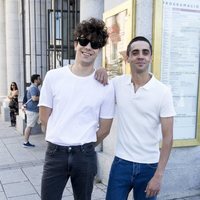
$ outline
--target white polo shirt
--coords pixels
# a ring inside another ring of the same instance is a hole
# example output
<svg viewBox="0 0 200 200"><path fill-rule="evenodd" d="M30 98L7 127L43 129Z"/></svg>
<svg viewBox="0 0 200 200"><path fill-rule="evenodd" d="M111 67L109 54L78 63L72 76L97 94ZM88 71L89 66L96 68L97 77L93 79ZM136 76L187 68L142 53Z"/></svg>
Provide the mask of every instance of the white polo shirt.
<svg viewBox="0 0 200 200"><path fill-rule="evenodd" d="M67 66L59 69L51 70L47 73L42 86L40 95L39 106L44 106L52 108L52 112L49 118L47 126L46 135L46 140L53 143L66 146L71 145L80 145L86 143L92 142L96 142L96 133L98 126L99 118L109 119L113 118L114 112L114 89L112 83L106 86L104 86L100 83L94 79L94 73L86 77L82 77L74 75Z"/></svg>
<svg viewBox="0 0 200 200"><path fill-rule="evenodd" d="M113 83L115 90L117 106L116 110L118 119L117 129L118 133L117 141L116 156L129 161L140 163L154 163L158 162L159 158L160 125L160 117L170 117L175 115L175 112L173 104L172 95L170 89L159 81L152 75L152 77L148 83L138 89L136 93L134 91L134 87L131 81L131 75L123 75L113 79Z"/></svg>

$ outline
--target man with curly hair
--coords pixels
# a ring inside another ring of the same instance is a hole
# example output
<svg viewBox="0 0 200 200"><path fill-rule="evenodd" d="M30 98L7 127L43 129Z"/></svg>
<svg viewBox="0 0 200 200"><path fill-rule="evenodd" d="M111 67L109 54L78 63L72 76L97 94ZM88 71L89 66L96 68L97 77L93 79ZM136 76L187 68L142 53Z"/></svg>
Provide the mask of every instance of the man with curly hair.
<svg viewBox="0 0 200 200"><path fill-rule="evenodd" d="M111 83L105 87L94 78L95 71L94 64L96 58L102 47L107 43L108 35L104 21L93 18L83 21L76 27L74 35L75 37L74 46L76 53L75 64L49 71L45 77L41 91L39 106L40 106L40 119L42 123L46 128L46 140L48 143L45 160L42 179L41 200L61 200L63 191L68 180L70 177L75 200L90 200L92 192L94 177L97 171L97 161L95 149L95 145L101 142L108 134L110 130L114 113L114 89Z"/></svg>

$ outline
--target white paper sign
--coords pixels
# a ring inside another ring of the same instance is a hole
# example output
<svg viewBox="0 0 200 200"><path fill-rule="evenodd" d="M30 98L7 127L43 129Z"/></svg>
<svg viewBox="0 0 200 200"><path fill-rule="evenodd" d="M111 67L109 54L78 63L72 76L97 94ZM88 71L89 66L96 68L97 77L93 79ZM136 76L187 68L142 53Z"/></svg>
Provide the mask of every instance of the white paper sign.
<svg viewBox="0 0 200 200"><path fill-rule="evenodd" d="M171 86L172 91L174 100L175 108L177 115L175 118L174 129L174 139L194 139L196 136L197 112L198 87L199 83L199 71L200 63L199 59L200 55L200 1L194 0L163 0L163 22L162 45L161 68L161 81L166 84Z"/></svg>

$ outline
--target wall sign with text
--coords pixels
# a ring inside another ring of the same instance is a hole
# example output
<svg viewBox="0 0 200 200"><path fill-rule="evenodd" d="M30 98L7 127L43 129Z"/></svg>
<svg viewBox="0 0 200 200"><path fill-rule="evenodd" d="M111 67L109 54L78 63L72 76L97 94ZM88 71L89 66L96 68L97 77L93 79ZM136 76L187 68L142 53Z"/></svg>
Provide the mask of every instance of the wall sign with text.
<svg viewBox="0 0 200 200"><path fill-rule="evenodd" d="M200 72L200 1L192 0L154 0L154 14L153 45L154 49L153 66L153 70L158 78L160 78L162 82L170 86L173 94L175 109L177 114L174 121L174 132L175 146L183 146L200 145L200 128L199 96L200 96L199 92L200 84L199 80Z"/></svg>

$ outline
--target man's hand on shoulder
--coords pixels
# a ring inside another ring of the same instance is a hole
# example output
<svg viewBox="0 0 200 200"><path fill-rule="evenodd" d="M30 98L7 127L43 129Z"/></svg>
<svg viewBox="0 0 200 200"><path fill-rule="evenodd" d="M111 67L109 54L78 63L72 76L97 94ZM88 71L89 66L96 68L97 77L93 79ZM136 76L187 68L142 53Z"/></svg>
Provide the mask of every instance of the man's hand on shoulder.
<svg viewBox="0 0 200 200"><path fill-rule="evenodd" d="M95 73L95 79L104 85L104 86L108 84L108 76L107 72L105 68L101 67L102 68L97 69Z"/></svg>

